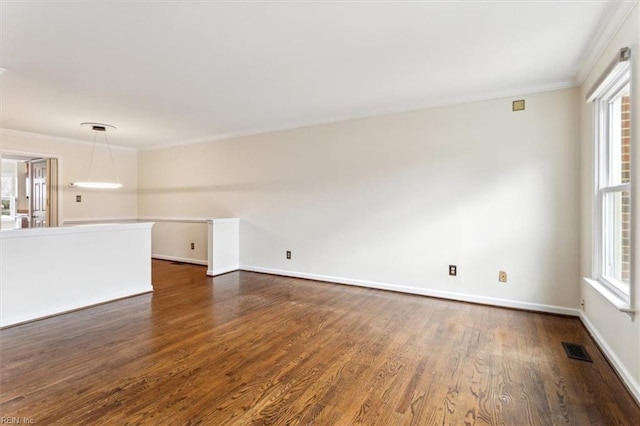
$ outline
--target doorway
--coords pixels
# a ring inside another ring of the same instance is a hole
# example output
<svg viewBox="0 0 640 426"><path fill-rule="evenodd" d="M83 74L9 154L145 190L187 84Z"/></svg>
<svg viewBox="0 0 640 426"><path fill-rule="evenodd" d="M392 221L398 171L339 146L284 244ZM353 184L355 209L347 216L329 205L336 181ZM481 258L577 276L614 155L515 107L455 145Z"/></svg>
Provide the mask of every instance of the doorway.
<svg viewBox="0 0 640 426"><path fill-rule="evenodd" d="M58 226L58 158L31 155L3 153L1 170L2 176L2 220L0 224L1 229L15 229L53 227Z"/></svg>

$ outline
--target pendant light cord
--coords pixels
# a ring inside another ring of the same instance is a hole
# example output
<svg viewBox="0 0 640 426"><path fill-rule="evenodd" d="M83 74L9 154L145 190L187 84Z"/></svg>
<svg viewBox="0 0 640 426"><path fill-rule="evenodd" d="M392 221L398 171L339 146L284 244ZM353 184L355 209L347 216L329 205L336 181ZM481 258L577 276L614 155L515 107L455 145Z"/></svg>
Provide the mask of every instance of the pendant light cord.
<svg viewBox="0 0 640 426"><path fill-rule="evenodd" d="M120 183L119 175L113 158L113 157L106 131L104 133L105 141L109 154L113 170L116 176L116 180L119 185Z"/></svg>
<svg viewBox="0 0 640 426"><path fill-rule="evenodd" d="M120 184L120 181L118 171L116 167L110 146L106 130L100 130L104 135L105 142L109 155L111 163L116 179L117 183ZM93 165L96 147L97 141L97 135L99 131L94 129L94 137L89 166L87 173L87 182L91 182L91 172Z"/></svg>
<svg viewBox="0 0 640 426"><path fill-rule="evenodd" d="M87 182L91 182L91 172L93 164L95 151L97 138L97 131L94 130L94 137L93 142L91 155L88 169L87 174Z"/></svg>

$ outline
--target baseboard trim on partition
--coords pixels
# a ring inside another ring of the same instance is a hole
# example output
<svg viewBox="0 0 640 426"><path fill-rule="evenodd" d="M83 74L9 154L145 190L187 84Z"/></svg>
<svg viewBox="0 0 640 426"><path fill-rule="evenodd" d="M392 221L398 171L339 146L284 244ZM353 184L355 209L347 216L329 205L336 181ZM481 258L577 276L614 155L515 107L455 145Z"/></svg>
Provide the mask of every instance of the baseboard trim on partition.
<svg viewBox="0 0 640 426"><path fill-rule="evenodd" d="M640 384L633 377L593 324L588 318L584 312L580 311L580 319L613 368L621 379L638 404L640 405Z"/></svg>
<svg viewBox="0 0 640 426"><path fill-rule="evenodd" d="M210 276L215 276L225 274L227 273L236 271L240 269L238 265L230 267L216 269L212 270L207 270L207 275Z"/></svg>
<svg viewBox="0 0 640 426"><path fill-rule="evenodd" d="M475 303L500 307L572 316L580 316L580 310L572 308L526 302L460 293L449 292L422 288L377 282L314 274L245 265L241 265L240 270L293 277L333 283L351 285L370 288L386 290L431 297L452 300Z"/></svg>
<svg viewBox="0 0 640 426"><path fill-rule="evenodd" d="M152 254L152 258L160 260L174 261L177 262L208 266L208 261L204 260L185 258L174 256L161 255L157 254Z"/></svg>

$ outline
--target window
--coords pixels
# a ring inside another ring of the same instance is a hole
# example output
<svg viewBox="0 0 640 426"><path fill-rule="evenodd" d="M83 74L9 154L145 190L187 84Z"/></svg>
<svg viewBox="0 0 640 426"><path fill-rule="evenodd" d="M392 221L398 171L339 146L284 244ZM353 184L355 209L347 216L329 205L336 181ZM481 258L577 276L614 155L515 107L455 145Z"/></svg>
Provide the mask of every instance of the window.
<svg viewBox="0 0 640 426"><path fill-rule="evenodd" d="M1 197L1 216L8 219L12 220L15 216L15 199L11 197Z"/></svg>
<svg viewBox="0 0 640 426"><path fill-rule="evenodd" d="M631 295L632 273L631 269L632 227L631 202L633 193L631 178L632 156L631 129L631 77L630 50L625 47L589 95L587 100L595 102L595 148L594 235L594 277L589 282L622 311L631 311Z"/></svg>
<svg viewBox="0 0 640 426"><path fill-rule="evenodd" d="M15 205L17 194L17 168L15 161L7 160L2 160L2 171L0 187L1 191L1 214L2 218L14 219L16 213L15 209Z"/></svg>

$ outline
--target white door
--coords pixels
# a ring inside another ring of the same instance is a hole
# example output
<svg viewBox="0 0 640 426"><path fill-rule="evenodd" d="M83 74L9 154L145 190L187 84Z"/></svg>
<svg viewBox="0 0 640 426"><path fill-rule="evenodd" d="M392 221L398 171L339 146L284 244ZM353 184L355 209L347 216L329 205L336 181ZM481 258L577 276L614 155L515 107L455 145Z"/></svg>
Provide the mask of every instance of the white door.
<svg viewBox="0 0 640 426"><path fill-rule="evenodd" d="M48 205L47 190L47 164L46 160L31 161L32 190L31 195L32 219L31 227L48 227L47 218L47 209Z"/></svg>

